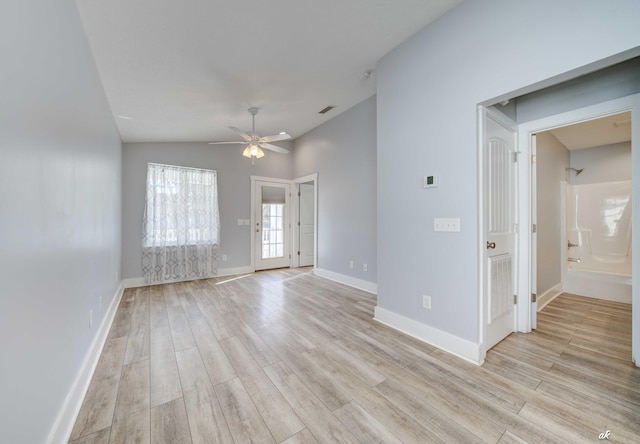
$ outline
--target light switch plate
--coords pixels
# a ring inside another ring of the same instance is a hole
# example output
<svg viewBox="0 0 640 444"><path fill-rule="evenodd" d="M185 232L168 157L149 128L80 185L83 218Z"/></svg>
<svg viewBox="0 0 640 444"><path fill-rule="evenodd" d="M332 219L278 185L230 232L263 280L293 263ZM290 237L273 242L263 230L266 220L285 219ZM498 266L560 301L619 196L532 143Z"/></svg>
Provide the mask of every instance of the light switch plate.
<svg viewBox="0 0 640 444"><path fill-rule="evenodd" d="M434 231L449 232L460 232L460 218L434 218Z"/></svg>

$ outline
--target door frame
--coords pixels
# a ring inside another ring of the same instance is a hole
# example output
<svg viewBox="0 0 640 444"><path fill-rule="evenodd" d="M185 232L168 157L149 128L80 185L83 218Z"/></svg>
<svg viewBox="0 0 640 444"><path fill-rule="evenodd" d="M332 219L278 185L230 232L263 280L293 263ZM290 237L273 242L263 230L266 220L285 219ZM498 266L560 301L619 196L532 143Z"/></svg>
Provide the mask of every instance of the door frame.
<svg viewBox="0 0 640 444"><path fill-rule="evenodd" d="M517 312L518 331L530 332L535 322L536 313L532 311L532 297L531 293L532 269L536 264L530 263L533 238L531 234L532 212L532 199L536 196L532 193L531 162L531 138L534 134L573 124L623 112L632 112L632 136L631 147L633 188L632 189L632 220L640 221L640 191L636 185L640 180L640 107L640 93L628 96L523 123L518 126L519 149L522 153L519 169L521 176L519 195L521 202L519 219L523 221L522 234L518 273L519 293ZM632 264L632 361L640 367L640 260L634 260ZM640 230L636 230L637 222L632 227L632 257L638 258L640 253Z"/></svg>
<svg viewBox="0 0 640 444"><path fill-rule="evenodd" d="M494 109L479 105L477 115L478 141L477 183L478 221L478 277L479 311L478 336L480 340L479 349L479 362L483 363L487 352L486 329L488 325L488 321L486 301L488 297L485 293L485 277L488 265L485 257L486 251L485 244L486 240L485 231L485 173L484 169L485 161L485 146L484 141L485 119L489 116L499 124L506 128L515 127L514 152L520 153L519 141L520 142L518 125L506 116ZM514 184L514 203L515 207L514 216L514 222L519 226L520 218L519 206L521 206L520 195L518 191L522 183L520 176L520 166L522 162L518 162L515 173ZM513 266L516 282L514 290L518 295L519 276L517 270L521 267L520 260L520 230L515 231L515 248L513 256ZM518 297L518 302L514 309L514 331L517 331L516 320L520 301Z"/></svg>
<svg viewBox="0 0 640 444"><path fill-rule="evenodd" d="M256 225L260 223L261 215L256 214L256 207L258 196L256 196L256 186L257 182L261 182L272 183L278 185L286 185L289 194L285 196L285 212L288 206L288 212L284 214L286 215L288 227L285 226L284 234L287 239L286 244L288 245L288 249L284 251L284 255L289 255L289 267L291 267L292 256L291 243L292 223L291 214L292 210L291 199L291 181L281 179L255 176L251 176L251 231L251 268L254 273L256 270L256 247ZM260 229L260 235L262 235L262 229Z"/></svg>
<svg viewBox="0 0 640 444"><path fill-rule="evenodd" d="M299 193L300 189L300 184L311 182L313 182L314 190L314 237L313 246L314 250L313 257L313 267L317 268L317 242L318 212L318 173L315 173L297 178L292 181L292 188L294 193ZM293 199L292 212L293 212L292 219L293 224L292 237L292 267L295 268L299 267L299 257L297 253L299 249L299 233L300 229L299 206L299 199Z"/></svg>
<svg viewBox="0 0 640 444"><path fill-rule="evenodd" d="M258 216L256 213L256 201L257 197L255 194L256 182L269 182L289 185L289 212L287 215L289 219L289 226L287 227L289 238L289 243L290 268L299 267L299 262L297 259L297 243L296 229L299 218L296 199L291 199L292 190L298 191L300 183L314 181L314 268L317 268L318 210L318 172L292 180L271 177L255 176L250 176L251 186L251 190L250 203L251 207L250 216L250 223L251 227L250 234L250 251L251 271L255 273L255 253L256 233L255 228Z"/></svg>

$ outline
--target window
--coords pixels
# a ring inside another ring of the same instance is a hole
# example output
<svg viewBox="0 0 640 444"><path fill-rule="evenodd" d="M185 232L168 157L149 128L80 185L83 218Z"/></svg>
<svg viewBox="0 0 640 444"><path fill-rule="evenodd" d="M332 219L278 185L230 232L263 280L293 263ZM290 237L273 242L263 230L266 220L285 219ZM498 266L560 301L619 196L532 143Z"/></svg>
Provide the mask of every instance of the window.
<svg viewBox="0 0 640 444"><path fill-rule="evenodd" d="M280 258L284 256L284 231L283 227L284 223L284 204L278 203L263 203L262 208L262 259Z"/></svg>
<svg viewBox="0 0 640 444"><path fill-rule="evenodd" d="M217 171L153 164L148 164L147 174L146 201L143 224L143 271L148 282L209 276L217 272L217 254L219 243L219 221L217 191Z"/></svg>

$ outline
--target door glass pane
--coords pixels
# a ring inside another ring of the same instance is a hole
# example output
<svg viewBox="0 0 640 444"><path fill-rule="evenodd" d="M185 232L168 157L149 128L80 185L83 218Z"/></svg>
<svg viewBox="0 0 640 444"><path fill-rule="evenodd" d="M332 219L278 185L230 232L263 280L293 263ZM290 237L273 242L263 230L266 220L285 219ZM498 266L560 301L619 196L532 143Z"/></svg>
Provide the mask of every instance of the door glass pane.
<svg viewBox="0 0 640 444"><path fill-rule="evenodd" d="M262 222L262 259L280 258L284 257L284 248L283 244L284 236L284 215L283 211L284 203L262 203L262 210L263 217Z"/></svg>

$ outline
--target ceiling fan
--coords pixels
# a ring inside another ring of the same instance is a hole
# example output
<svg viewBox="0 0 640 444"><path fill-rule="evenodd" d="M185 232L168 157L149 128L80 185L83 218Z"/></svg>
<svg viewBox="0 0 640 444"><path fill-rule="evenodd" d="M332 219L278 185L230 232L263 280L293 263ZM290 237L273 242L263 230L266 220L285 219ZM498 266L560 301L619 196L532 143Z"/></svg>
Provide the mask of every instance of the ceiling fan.
<svg viewBox="0 0 640 444"><path fill-rule="evenodd" d="M260 134L255 131L255 117L258 112L258 107L252 107L247 110L252 116L253 123L251 132L244 132L236 127L230 126L229 128L243 138L243 141L219 142L211 142L208 144L247 144L247 145L243 152L243 156L251 158L253 164L255 159L263 157L264 153L261 148L267 149L273 151L284 154L290 152L286 149L272 144L270 142L292 139L290 135L286 133L281 133L276 135L266 136L260 136Z"/></svg>

